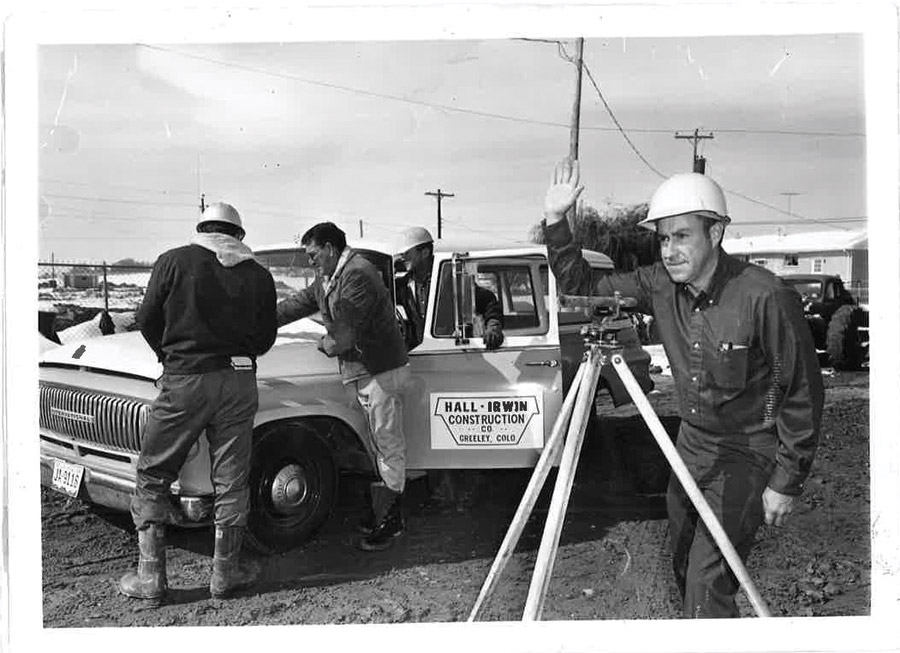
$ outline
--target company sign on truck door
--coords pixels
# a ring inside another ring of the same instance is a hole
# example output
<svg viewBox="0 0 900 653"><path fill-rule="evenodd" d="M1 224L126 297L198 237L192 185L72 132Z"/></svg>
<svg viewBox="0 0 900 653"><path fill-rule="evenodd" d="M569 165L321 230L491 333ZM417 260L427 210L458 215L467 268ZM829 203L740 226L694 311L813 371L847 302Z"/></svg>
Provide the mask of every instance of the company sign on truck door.
<svg viewBox="0 0 900 653"><path fill-rule="evenodd" d="M431 440L433 449L480 448L541 448L543 444L543 398L541 393L508 392L468 393L459 392L430 394Z"/></svg>

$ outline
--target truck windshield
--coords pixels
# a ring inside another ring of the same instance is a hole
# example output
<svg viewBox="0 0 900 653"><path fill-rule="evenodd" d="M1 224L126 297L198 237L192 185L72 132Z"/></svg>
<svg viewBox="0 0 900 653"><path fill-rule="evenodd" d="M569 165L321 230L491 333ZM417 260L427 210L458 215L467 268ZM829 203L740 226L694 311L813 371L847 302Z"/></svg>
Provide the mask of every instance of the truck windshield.
<svg viewBox="0 0 900 653"><path fill-rule="evenodd" d="M803 299L813 301L822 298L822 282L814 280L791 280L787 279L784 281L800 294Z"/></svg>

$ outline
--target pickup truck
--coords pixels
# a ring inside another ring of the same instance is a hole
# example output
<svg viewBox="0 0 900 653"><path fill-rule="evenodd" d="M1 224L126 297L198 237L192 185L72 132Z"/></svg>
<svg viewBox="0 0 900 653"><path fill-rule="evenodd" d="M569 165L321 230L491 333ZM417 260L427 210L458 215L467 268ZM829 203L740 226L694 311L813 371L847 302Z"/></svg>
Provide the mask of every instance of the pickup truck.
<svg viewBox="0 0 900 653"><path fill-rule="evenodd" d="M807 323L810 327L816 349L825 354L828 364L839 370L852 370L860 368L868 356L868 313L845 287L840 276L827 274L786 274L781 276L782 281L793 288L800 296Z"/></svg>
<svg viewBox="0 0 900 653"><path fill-rule="evenodd" d="M535 465L584 351L580 328L591 320L583 311L561 311L545 248L535 245L500 247L437 241L424 338L410 352L411 382L403 398L408 470L412 476L428 470L528 467ZM336 361L318 352L314 344L325 328L313 317L282 326L272 349L258 360L259 409L256 416L250 478L251 506L248 528L251 543L262 551L281 552L296 547L313 535L331 513L343 473L375 475L373 451L369 450L366 419L352 394L342 386ZM125 511L129 508L142 432L162 368L139 332L125 332L45 348L39 360L41 484L82 500ZM213 498L206 439L199 438L172 489L173 523L185 526L210 524ZM258 260L272 272L280 297L308 285L315 276L303 247L290 243L255 250ZM475 282L488 287L498 297L503 309L505 340L501 348L490 352L483 345L473 299ZM378 267L396 299L395 262L387 249L364 241L350 244ZM624 352L636 375L647 377L650 358L635 337ZM584 252L596 274L605 274L613 268L610 258L595 252Z"/></svg>

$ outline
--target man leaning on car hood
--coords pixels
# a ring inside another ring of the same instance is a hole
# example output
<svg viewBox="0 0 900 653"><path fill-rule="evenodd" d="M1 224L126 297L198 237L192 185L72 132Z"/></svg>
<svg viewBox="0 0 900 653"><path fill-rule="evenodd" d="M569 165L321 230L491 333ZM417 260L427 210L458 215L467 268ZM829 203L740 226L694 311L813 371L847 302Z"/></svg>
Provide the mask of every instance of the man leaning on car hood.
<svg viewBox="0 0 900 653"><path fill-rule="evenodd" d="M277 306L277 319L280 326L321 311L326 329L318 348L328 356L338 357L343 383L354 391L367 419L378 471L381 481L370 486L372 514L361 527L366 536L357 543L365 552L386 549L404 529L401 500L405 485L406 463L406 445L403 431L402 390L409 380L408 356L390 293L377 268L347 245L345 233L330 221L313 225L302 237L301 242L317 272L316 280L308 287L279 302Z"/></svg>

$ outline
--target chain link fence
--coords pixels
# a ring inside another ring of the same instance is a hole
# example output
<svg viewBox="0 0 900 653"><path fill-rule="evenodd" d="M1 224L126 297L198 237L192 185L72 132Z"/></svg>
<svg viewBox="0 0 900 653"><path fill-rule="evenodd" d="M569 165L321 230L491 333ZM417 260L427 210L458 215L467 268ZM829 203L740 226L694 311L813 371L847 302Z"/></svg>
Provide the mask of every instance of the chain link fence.
<svg viewBox="0 0 900 653"><path fill-rule="evenodd" d="M148 284L152 266L144 265L81 264L49 262L38 262L38 281L39 331L46 337L55 342L65 343L86 338L135 329L135 313L142 300Z"/></svg>
<svg viewBox="0 0 900 653"><path fill-rule="evenodd" d="M135 314L143 299L153 269L149 265L90 264L74 263L38 262L39 332L54 342L64 343L136 329ZM314 279L313 271L307 267L299 267L288 262L285 258L295 257L294 252L280 255L262 255L259 260L273 274L278 301L310 285Z"/></svg>

